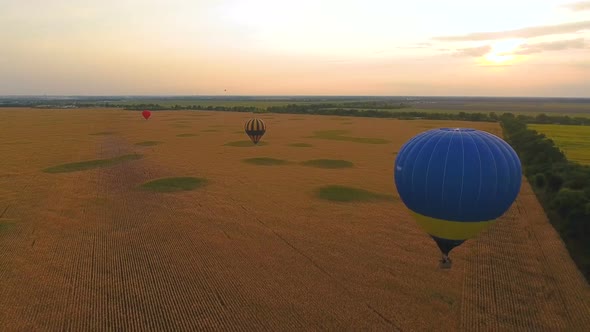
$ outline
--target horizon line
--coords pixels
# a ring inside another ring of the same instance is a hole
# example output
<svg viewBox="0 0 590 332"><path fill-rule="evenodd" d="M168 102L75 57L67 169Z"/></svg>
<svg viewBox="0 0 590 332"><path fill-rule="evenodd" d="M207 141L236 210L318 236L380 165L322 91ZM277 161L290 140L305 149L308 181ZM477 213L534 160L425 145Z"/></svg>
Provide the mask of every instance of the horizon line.
<svg viewBox="0 0 590 332"><path fill-rule="evenodd" d="M91 95L69 94L9 94L5 95L0 95L0 98L12 98L35 97L39 98L58 97L106 97L135 98L139 97L144 98L157 97L174 98L191 97L189 98L205 97L229 97L233 98L240 97L270 97L274 98L287 97L316 97L314 98L347 97L351 98L358 97L378 97L415 98L507 98L536 99L590 99L590 96L581 97L567 96L509 96L487 95L306 95L302 94L286 95L236 95L214 94L203 95L169 94L140 94L136 95L118 94L103 94Z"/></svg>

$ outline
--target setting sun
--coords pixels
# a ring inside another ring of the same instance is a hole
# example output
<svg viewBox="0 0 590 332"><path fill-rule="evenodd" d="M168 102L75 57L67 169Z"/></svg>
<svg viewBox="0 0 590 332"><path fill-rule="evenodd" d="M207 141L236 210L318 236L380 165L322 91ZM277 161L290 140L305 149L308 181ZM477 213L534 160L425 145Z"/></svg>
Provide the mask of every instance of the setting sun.
<svg viewBox="0 0 590 332"><path fill-rule="evenodd" d="M521 45L525 42L521 39L511 39L509 40L503 40L496 42L491 46L492 48L491 52L485 55L486 61L493 64L501 64L506 63L514 59L516 57L512 53Z"/></svg>

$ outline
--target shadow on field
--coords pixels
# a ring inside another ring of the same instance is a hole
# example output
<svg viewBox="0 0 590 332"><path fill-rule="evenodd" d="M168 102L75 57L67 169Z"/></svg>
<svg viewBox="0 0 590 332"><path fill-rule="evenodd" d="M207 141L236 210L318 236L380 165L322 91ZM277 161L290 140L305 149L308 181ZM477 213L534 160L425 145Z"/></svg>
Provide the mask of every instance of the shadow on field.
<svg viewBox="0 0 590 332"><path fill-rule="evenodd" d="M71 163L63 164L47 168L42 171L48 173L61 173L81 171L102 167L107 167L111 166L128 161L137 160L142 158L143 156L139 154L129 154L107 159L102 159L86 161Z"/></svg>
<svg viewBox="0 0 590 332"><path fill-rule="evenodd" d="M192 122L191 120L193 119L177 118L172 118L168 119L163 119L159 121L170 122L186 123L190 123Z"/></svg>
<svg viewBox="0 0 590 332"><path fill-rule="evenodd" d="M289 161L278 159L266 157L258 157L254 158L251 158L242 160L243 162L251 164L267 166L278 165L285 165L290 163Z"/></svg>
<svg viewBox="0 0 590 332"><path fill-rule="evenodd" d="M13 228L16 224L16 223L10 220L10 219L8 220L1 220L0 223L0 232L7 231Z"/></svg>
<svg viewBox="0 0 590 332"><path fill-rule="evenodd" d="M293 144L288 144L288 146L293 147L312 147L312 145L307 143L291 143Z"/></svg>
<svg viewBox="0 0 590 332"><path fill-rule="evenodd" d="M193 137L198 136L198 134L188 133L184 133L176 135L176 137Z"/></svg>
<svg viewBox="0 0 590 332"><path fill-rule="evenodd" d="M14 141L10 142L4 142L1 144L6 145L20 145L31 144L34 142L28 141Z"/></svg>
<svg viewBox="0 0 590 332"><path fill-rule="evenodd" d="M110 131L106 131L102 132L98 132L89 134L90 135L98 136L107 135L113 135L117 133L118 132Z"/></svg>
<svg viewBox="0 0 590 332"><path fill-rule="evenodd" d="M169 192L188 191L196 189L205 186L208 182L208 180L204 178L188 177L172 177L168 178L162 178L147 182L143 184L138 188L145 190L157 192Z"/></svg>
<svg viewBox="0 0 590 332"><path fill-rule="evenodd" d="M322 159L316 159L314 160L310 160L303 162L302 161L302 165L307 166L321 168L333 169L342 168L351 168L355 166L352 162L344 160Z"/></svg>
<svg viewBox="0 0 590 332"><path fill-rule="evenodd" d="M360 202L384 200L393 200L394 197L391 195L376 193L362 189L355 188L339 185L327 185L319 188L316 193L318 197L325 200L341 202Z"/></svg>
<svg viewBox="0 0 590 332"><path fill-rule="evenodd" d="M135 145L140 146L153 146L158 145L164 143L160 141L145 141L141 142L135 143Z"/></svg>
<svg viewBox="0 0 590 332"><path fill-rule="evenodd" d="M256 146L252 141L248 141L244 140L242 141L235 141L224 144L225 146L242 147L252 147ZM259 141L257 145L260 146L267 145L268 143L263 141Z"/></svg>
<svg viewBox="0 0 590 332"><path fill-rule="evenodd" d="M344 136L350 132L346 130L328 130L326 131L318 131L314 132L314 136L308 137L309 138L323 139L343 141L347 141L359 143L370 144L386 144L391 142L385 139L375 138L370 138L356 137Z"/></svg>

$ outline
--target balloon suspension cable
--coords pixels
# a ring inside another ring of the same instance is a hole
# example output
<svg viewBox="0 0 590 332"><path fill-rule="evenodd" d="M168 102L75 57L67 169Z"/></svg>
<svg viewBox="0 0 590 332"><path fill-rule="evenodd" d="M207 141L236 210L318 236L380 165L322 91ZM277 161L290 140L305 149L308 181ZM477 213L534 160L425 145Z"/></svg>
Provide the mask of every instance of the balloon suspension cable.
<svg viewBox="0 0 590 332"><path fill-rule="evenodd" d="M448 255L446 254L442 254L442 258L440 261L440 268L445 269L450 269L452 265L452 261Z"/></svg>

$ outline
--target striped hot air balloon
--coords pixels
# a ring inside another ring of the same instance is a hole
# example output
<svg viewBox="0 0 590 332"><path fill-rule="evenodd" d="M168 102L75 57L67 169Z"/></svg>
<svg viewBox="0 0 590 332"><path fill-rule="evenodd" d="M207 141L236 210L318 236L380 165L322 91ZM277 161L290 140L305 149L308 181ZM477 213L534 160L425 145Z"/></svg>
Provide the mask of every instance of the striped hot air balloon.
<svg viewBox="0 0 590 332"><path fill-rule="evenodd" d="M260 119L253 118L255 119L251 119L246 122L244 128L246 133L250 138L254 144L257 144L262 137L265 133L266 131L266 127L264 122Z"/></svg>
<svg viewBox="0 0 590 332"><path fill-rule="evenodd" d="M394 177L397 190L403 202L413 213L417 222L434 240L443 254L442 267L450 267L449 252L467 240L474 237L506 212L515 200L520 190L522 174L520 161L515 151L502 139L487 132L466 128L440 128L421 133L409 140L400 150L395 161Z"/></svg>

